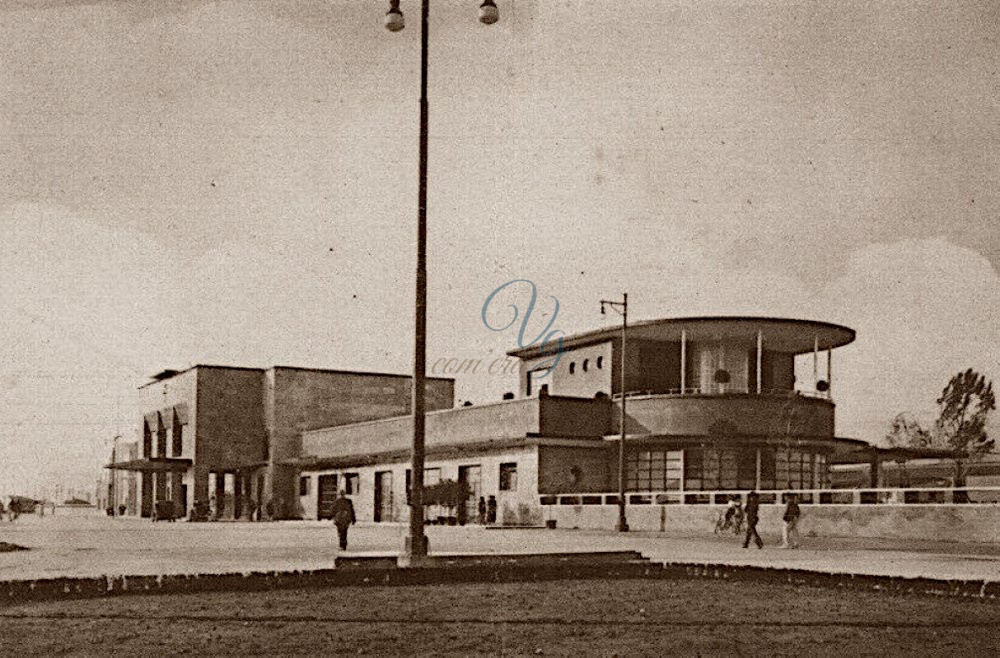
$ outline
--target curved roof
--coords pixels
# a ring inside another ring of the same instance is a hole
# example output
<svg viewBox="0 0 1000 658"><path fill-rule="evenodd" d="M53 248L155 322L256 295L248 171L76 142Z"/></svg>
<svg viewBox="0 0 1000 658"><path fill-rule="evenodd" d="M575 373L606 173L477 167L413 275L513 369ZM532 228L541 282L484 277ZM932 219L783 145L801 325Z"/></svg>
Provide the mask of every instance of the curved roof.
<svg viewBox="0 0 1000 658"><path fill-rule="evenodd" d="M855 331L847 327L827 322L787 318L743 316L701 316L702 317L667 318L630 323L628 329L628 339L648 340L664 342L679 342L683 330L689 342L700 342L724 340L730 342L745 342L748 346L755 344L758 330L762 333L764 349L799 354L812 351L817 341L820 350L837 348L855 341ZM621 327L617 325L563 337L563 349L570 349L612 340L620 335ZM506 354L520 358L530 358L539 356L538 344L513 350Z"/></svg>

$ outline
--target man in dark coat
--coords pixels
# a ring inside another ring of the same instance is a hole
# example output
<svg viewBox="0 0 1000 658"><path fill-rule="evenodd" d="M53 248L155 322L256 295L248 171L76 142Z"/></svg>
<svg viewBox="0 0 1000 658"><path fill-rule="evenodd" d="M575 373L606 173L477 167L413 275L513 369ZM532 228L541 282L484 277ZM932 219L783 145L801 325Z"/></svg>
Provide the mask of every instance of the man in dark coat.
<svg viewBox="0 0 1000 658"><path fill-rule="evenodd" d="M763 542L756 530L759 512L759 495L755 492L750 492L747 497L747 502L745 510L746 529L746 533L742 548L747 548L752 537L753 538L759 550L763 548Z"/></svg>
<svg viewBox="0 0 1000 658"><path fill-rule="evenodd" d="M788 494L786 509L783 516L784 527L783 525L782 548L789 548L793 549L798 548L798 523L801 513L795 494Z"/></svg>
<svg viewBox="0 0 1000 658"><path fill-rule="evenodd" d="M356 522L355 512L352 501L341 491L333 504L333 519L337 529L339 540L339 545L342 551L347 549L348 535L348 527Z"/></svg>

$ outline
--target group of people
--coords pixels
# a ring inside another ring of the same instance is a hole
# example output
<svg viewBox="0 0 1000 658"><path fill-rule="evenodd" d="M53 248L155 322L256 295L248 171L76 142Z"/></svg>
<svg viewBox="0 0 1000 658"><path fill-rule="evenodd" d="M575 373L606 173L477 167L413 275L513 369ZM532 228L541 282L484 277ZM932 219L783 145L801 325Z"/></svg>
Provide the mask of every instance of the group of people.
<svg viewBox="0 0 1000 658"><path fill-rule="evenodd" d="M738 497L731 498L724 516L716 523L716 532L734 527L738 534L745 522L745 533L742 547L748 549L751 539L760 550L764 544L757 530L759 519L760 496L757 492L753 491L748 494L745 509L741 504ZM783 516L782 539L782 548L789 548L794 549L799 547L799 540L798 523L801 515L801 511L795 494L786 494L786 505Z"/></svg>
<svg viewBox="0 0 1000 658"><path fill-rule="evenodd" d="M481 525L492 524L496 523L497 517L497 502L495 496L491 495L486 499L480 495L477 508L478 514L478 523Z"/></svg>

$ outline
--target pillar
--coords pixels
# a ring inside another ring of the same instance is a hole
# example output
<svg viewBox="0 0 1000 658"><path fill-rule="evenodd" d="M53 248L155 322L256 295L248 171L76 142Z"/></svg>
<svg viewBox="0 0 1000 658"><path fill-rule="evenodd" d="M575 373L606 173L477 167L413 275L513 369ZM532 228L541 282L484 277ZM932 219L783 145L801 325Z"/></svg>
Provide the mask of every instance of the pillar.
<svg viewBox="0 0 1000 658"><path fill-rule="evenodd" d="M873 453L870 460L870 479L869 486L872 488L878 488L880 479L880 460L877 454Z"/></svg>
<svg viewBox="0 0 1000 658"><path fill-rule="evenodd" d="M681 334L680 361L680 386L682 395L686 394L686 331L682 329Z"/></svg>
<svg viewBox="0 0 1000 658"><path fill-rule="evenodd" d="M153 473L147 471L140 474L141 482L141 492L140 516L146 518L151 517L153 509Z"/></svg>
<svg viewBox="0 0 1000 658"><path fill-rule="evenodd" d="M240 472L238 471L233 474L233 518L237 519L241 517L243 508L243 479Z"/></svg>
<svg viewBox="0 0 1000 658"><path fill-rule="evenodd" d="M761 472L762 460L761 449L758 447L756 450L756 467L755 486L755 490L760 491L761 485Z"/></svg>
<svg viewBox="0 0 1000 658"><path fill-rule="evenodd" d="M216 507L214 511L216 518L222 518L225 511L225 472L215 472L215 493Z"/></svg>
<svg viewBox="0 0 1000 658"><path fill-rule="evenodd" d="M818 353L819 349L818 342L818 335L814 339L814 348L813 352L814 358L813 368L814 380L814 385L813 390L816 390L816 385L819 381L818 374Z"/></svg>
<svg viewBox="0 0 1000 658"><path fill-rule="evenodd" d="M827 371L828 395L832 396L832 349L828 347L827 354Z"/></svg>
<svg viewBox="0 0 1000 658"><path fill-rule="evenodd" d="M762 393L762 331L758 330L756 341L756 386L758 394ZM759 450L758 452L758 458L759 456Z"/></svg>

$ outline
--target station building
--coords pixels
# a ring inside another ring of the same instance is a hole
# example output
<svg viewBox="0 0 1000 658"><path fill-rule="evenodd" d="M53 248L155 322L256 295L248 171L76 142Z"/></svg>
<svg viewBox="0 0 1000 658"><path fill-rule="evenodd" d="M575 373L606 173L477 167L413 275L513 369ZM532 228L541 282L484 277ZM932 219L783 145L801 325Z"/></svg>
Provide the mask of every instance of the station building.
<svg viewBox="0 0 1000 658"><path fill-rule="evenodd" d="M558 362L535 346L507 353L519 361L517 397L495 403L430 411L426 418L426 484L447 478L467 482L473 494L457 515L474 520L479 497L495 497L499 524L537 524L542 521L543 508L561 494L578 494L577 503L607 505L617 503L618 446L624 421L628 503L716 502L711 496L721 491L822 489L830 486L830 464L836 455L872 448L865 443L835 436L832 351L855 340L853 329L824 322L764 317L697 317L654 320L629 325L625 345L617 327L566 336ZM359 520L382 522L406 521L412 420L403 415L303 429L298 443L298 513L305 518L321 518L326 501L340 487L352 495ZM622 395L626 402L625 419L620 412Z"/></svg>
<svg viewBox="0 0 1000 658"><path fill-rule="evenodd" d="M138 514L147 518L166 506L172 516L189 517L200 502L212 518L248 518L254 510L269 509L273 518L299 517L297 479L303 433L317 428L408 414L411 402L411 378L399 375L275 366L267 369L198 365L182 371L165 370L139 389L142 413L138 454L111 462L107 468L138 474ZM454 398L454 383L451 379L427 378L426 403L429 410L451 408Z"/></svg>

